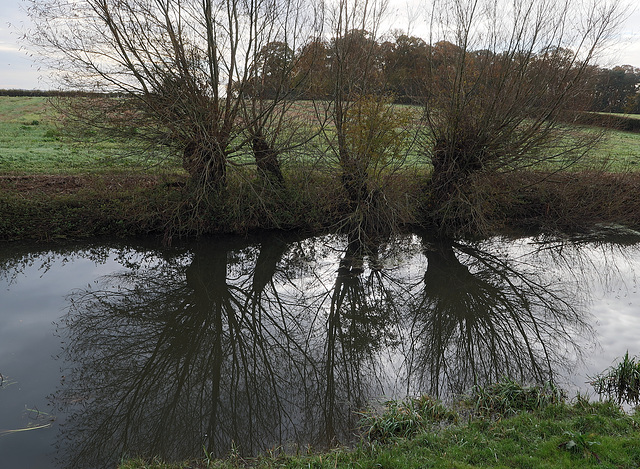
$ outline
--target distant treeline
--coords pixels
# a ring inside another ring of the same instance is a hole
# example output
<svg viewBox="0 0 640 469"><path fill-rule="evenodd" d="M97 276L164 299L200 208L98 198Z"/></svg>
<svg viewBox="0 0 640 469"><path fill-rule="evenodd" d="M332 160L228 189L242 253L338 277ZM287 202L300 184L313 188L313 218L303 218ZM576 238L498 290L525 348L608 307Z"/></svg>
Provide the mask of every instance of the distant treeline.
<svg viewBox="0 0 640 469"><path fill-rule="evenodd" d="M373 66L366 69L369 92L391 96L396 102L421 104L423 97L429 95L434 84L425 82L428 68L444 78L448 69L456 60L450 59L460 52L460 47L445 41L430 45L420 38L401 34L391 40L377 42L367 31L355 30L348 33L342 38L329 41L312 40L295 52L286 43L275 41L266 44L260 52L257 67L260 71L243 82L236 82L234 86L243 87L248 95L260 95L265 98L275 97L284 92L300 99L330 99L335 92L332 76L336 52L340 47L339 41L349 41L350 55L355 56L349 67L358 68L358 56L373 55ZM611 68L591 66L588 75L590 93L582 98L590 99L591 105L581 109L597 112L640 114L640 69L628 64ZM96 93L81 91L0 89L0 96L70 97L75 96L121 96L117 93ZM497 59L499 55L485 50L468 52L469 62L485 62ZM638 123L623 121L615 123L636 132ZM568 51L558 50L555 55L561 60Z"/></svg>
<svg viewBox="0 0 640 469"><path fill-rule="evenodd" d="M640 69L629 65L622 65L610 69L602 68L595 71L595 83L592 110L598 112L624 113L633 114L640 114ZM635 123L627 125L637 125Z"/></svg>
<svg viewBox="0 0 640 469"><path fill-rule="evenodd" d="M256 64L258 72L244 82L237 82L236 86L243 87L246 93L269 98L285 92L291 93L301 99L331 99L336 91L333 77L340 60L339 53L347 54L350 74L358 77L357 68L364 63L361 57L369 57L366 70L361 70L366 79L368 93L392 96L396 102L421 104L426 96L431 96L434 88L446 86L452 67L457 64L456 57L466 56L465 66L482 74L490 73L489 62L505 63L505 57L500 53L488 50L475 50L463 51L461 47L445 40L431 44L418 37L399 34L393 38L382 41L377 40L366 30L351 30L343 36L326 41L319 39L311 40L295 51L283 42L273 41L263 46ZM610 69L592 65L586 69L584 92L578 100L579 109L597 112L640 114L640 69L629 65L616 66ZM528 69L537 68L544 75L544 67L549 65L550 58L559 66L572 63L573 51L560 48L550 53L546 49L530 55ZM512 60L520 63L523 59L517 54L513 54ZM492 77L485 77L485 81L490 81Z"/></svg>

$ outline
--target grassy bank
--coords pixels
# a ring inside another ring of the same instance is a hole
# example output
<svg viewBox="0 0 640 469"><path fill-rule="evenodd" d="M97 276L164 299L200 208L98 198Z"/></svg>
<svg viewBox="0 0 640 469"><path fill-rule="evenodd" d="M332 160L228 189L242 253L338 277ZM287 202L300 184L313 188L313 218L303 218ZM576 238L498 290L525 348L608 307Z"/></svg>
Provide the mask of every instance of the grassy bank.
<svg viewBox="0 0 640 469"><path fill-rule="evenodd" d="M113 142L96 141L84 146L66 141L57 125L57 117L45 98L0 97L0 240L78 238L108 235L168 237L218 233L243 233L267 229L295 230L311 232L339 229L352 214L337 169L299 161L284 161L285 188L273 188L258 179L252 166L230 169L227 191L204 203L195 204L179 161L169 158L150 161ZM618 224L640 229L640 203L635 196L640 188L640 172L635 170L640 162L640 133L613 131L607 141L593 155L593 161L609 161L608 167L587 164L580 170L556 174L538 171L498 174L478 178L468 190L468 198L479 211L465 215L471 218L481 217L486 234L511 229L583 230L598 224ZM384 202L375 217L392 216L397 227L429 227L432 223L429 213L429 169L424 164L400 169L378 181Z"/></svg>
<svg viewBox="0 0 640 469"><path fill-rule="evenodd" d="M288 173L286 188L275 190L246 174L237 174L231 179L228 190L211 205L192 206L184 176L109 173L74 175L0 175L0 240L80 238L109 235L122 236L184 236L225 233L243 234L266 229L295 230L311 233L338 229L349 213L349 204L338 179L329 174L298 171ZM509 230L584 231L598 225L622 225L636 229L640 228L640 173L583 172L558 174L528 172L490 176L478 181L470 192L476 206L482 213L488 234ZM384 190L386 208L393 211L399 226L407 229L430 226L427 178L407 172L391 178Z"/></svg>
<svg viewBox="0 0 640 469"><path fill-rule="evenodd" d="M224 194L218 194L214 204L194 205L183 176L149 176L142 174L116 174L104 173L99 175L58 176L40 175L19 176L11 175L0 176L0 239L7 240L30 238L44 240L63 238L80 238L105 235L128 236L188 236L200 234L234 233L240 234L267 229L298 230L310 232L322 231L337 225L347 211L347 204L338 181L323 174L299 174L290 178L285 189L275 191L237 173Z"/></svg>
<svg viewBox="0 0 640 469"><path fill-rule="evenodd" d="M390 403L383 413L364 415L360 443L352 448L336 448L328 452L291 455L279 454L278 450L254 459L244 459L234 454L223 460L209 460L204 449L202 459L172 465L157 461L130 460L122 463L119 469L236 468L240 467L273 468L437 468L503 468L507 467L528 468L635 468L640 467L640 412L629 415L611 401L593 402L578 396L569 404L558 391L539 388L526 388L507 380L485 389L458 403L453 411L426 397Z"/></svg>

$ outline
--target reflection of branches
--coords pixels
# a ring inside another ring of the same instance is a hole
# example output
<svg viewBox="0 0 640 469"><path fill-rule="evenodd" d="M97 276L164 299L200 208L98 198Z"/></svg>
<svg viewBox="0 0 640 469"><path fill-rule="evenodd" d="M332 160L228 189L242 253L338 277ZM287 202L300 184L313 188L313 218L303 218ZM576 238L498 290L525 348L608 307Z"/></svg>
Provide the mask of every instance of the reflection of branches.
<svg viewBox="0 0 640 469"><path fill-rule="evenodd" d="M263 263L260 275L244 274L247 268L230 265L228 259L234 255L238 262L254 263L252 248L220 242L209 248L197 248L188 266L180 262L159 262L151 269L124 273L106 278L103 290L78 292L71 296L72 306L65 323L69 337L66 352L70 361L77 364L70 373L67 385L55 396L59 403L73 410L65 436L73 441L71 459L79 467L106 462L123 452L161 455L169 460L199 454L203 441L212 453L220 454L228 450L234 440L246 454L293 439L293 428L305 398L305 378L313 382L313 368L296 335L300 336L299 325L284 307L273 311L259 303L268 295L272 295L271 303L280 303L277 291L251 288L272 276L284 251L280 248L269 263ZM77 396L91 396L78 404L74 401ZM228 278L228 272L236 268L238 276ZM261 255L270 246L262 245Z"/></svg>
<svg viewBox="0 0 640 469"><path fill-rule="evenodd" d="M128 270L104 278L99 287L72 293L70 311L64 322L65 354L71 368L55 400L70 412L62 435L72 441L66 445L75 466L95 465L123 454L156 454L170 460L200 455L203 443L212 454L223 455L234 443L244 455L291 441L320 446L343 438L351 432L356 418L352 411L368 404L370 399L400 389L445 397L503 376L534 382L555 378L577 350L578 333L588 332L575 295L581 282L563 283L568 268L580 265L576 250L565 251L572 261L560 262L561 253L534 245L524 249L504 246L494 240L478 244L420 242L411 236L399 258L380 248L368 249L338 237L316 238L291 244L268 236L258 246L242 241L219 240L195 245L189 254L170 251L162 256L149 255L137 266L138 255L124 255Z"/></svg>
<svg viewBox="0 0 640 469"><path fill-rule="evenodd" d="M53 249L37 244L4 245L0 252L0 280L5 280L10 285L14 284L25 272L29 267L37 267L43 276L57 259L64 264L72 262L76 259L88 259L98 264L106 261L109 250L109 246L82 246L75 242L72 246L58 245Z"/></svg>
<svg viewBox="0 0 640 469"><path fill-rule="evenodd" d="M558 367L566 364L566 354L579 350L575 333L588 330L572 294L545 277L545 273L523 263L516 263L508 257L485 252L460 243L437 243L424 248L428 264L421 293L412 301L410 309L415 313L412 328L416 341L410 369L427 387L423 390L435 395L464 392L471 384L488 382L506 376L525 381L540 382L554 377Z"/></svg>
<svg viewBox="0 0 640 469"><path fill-rule="evenodd" d="M603 227L597 231L580 234L568 239L562 238L540 237L535 244L535 254L545 263L572 275L576 283L595 282L607 288L618 279L622 277L621 267L631 265L639 250L639 240L637 232L630 232L622 227Z"/></svg>
<svg viewBox="0 0 640 469"><path fill-rule="evenodd" d="M327 412L326 422L333 422L333 411L338 415L349 415L369 403L362 400L362 396L371 396L375 391L366 388L382 374L384 361L380 353L389 352L396 347L394 330L398 323L399 317L396 301L396 293L399 287L397 280L389 277L379 268L378 249L366 249L359 243L353 241L348 243L339 265L333 286L325 292L330 301L328 310L325 355L326 390ZM349 405L349 412L336 412L338 404L335 400L339 397ZM383 384L379 381L377 394L382 394L385 390ZM371 373L370 377L364 376L365 370ZM341 389L344 394L340 396L337 389ZM365 253L368 258L368 267L365 261ZM348 383L350 387L345 387L343 383ZM356 423L349 420L348 424Z"/></svg>

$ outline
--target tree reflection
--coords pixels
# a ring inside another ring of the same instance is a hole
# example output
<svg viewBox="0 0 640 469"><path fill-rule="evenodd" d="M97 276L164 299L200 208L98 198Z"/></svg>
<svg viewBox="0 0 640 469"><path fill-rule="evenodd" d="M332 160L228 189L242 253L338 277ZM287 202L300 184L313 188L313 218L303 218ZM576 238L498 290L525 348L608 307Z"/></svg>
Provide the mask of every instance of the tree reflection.
<svg viewBox="0 0 640 469"><path fill-rule="evenodd" d="M66 360L72 365L64 384L53 398L69 416L64 432L65 459L72 467L103 466L122 454L159 455L169 460L200 456L203 445L212 455L221 456L233 446L245 455L290 442L323 445L340 441L353 430L356 418L352 411L365 404L368 374L360 369L385 319L384 310L374 305L373 284L359 282L360 269L345 271L347 263L363 263L349 252L339 266L334 287L310 296L299 284L300 277L320 278L323 274L309 271L308 259L300 248L277 237L268 237L259 246L237 241L198 244L189 253L146 261L145 267L128 263L131 269L106 277L97 289L77 291L70 296L71 308L63 324Z"/></svg>
<svg viewBox="0 0 640 469"><path fill-rule="evenodd" d="M443 241L433 242L423 239L424 251L428 264L421 287L410 303L413 346L409 362L411 379L417 381L422 392L437 396L463 393L475 384L486 384L506 376L524 382L542 382L555 379L557 372L570 366L569 361L579 354L579 339L591 332L579 306L578 289L551 277L543 264L532 263L532 256L521 259L502 253L494 253L460 243Z"/></svg>
<svg viewBox="0 0 640 469"><path fill-rule="evenodd" d="M425 393L442 398L503 377L537 382L553 378L578 353L577 340L589 330L577 305L578 285L562 283L562 272L551 275L544 262L510 249L497 250L498 243L472 244L436 242L409 236L398 253L388 246L363 246L355 240L329 236L293 242L272 235L255 244L238 238L197 243L186 252L175 251L121 261L128 269L105 277L98 287L75 292L70 296L71 308L60 329L64 339L64 356L69 366L65 381L53 398L69 416L62 431L65 466L77 467L102 466L123 455L158 455L168 460L199 457L203 447L217 457L235 447L242 454L251 454L290 443L317 446L346 441L356 427L358 411L380 396L401 398L408 393Z"/></svg>
<svg viewBox="0 0 640 469"><path fill-rule="evenodd" d="M281 242L263 243L254 268L249 265L255 260L257 247L240 242L228 241L195 246L191 255L164 260L151 268L127 271L107 278L99 290L81 291L71 295L71 310L65 321L66 357L73 366L56 400L71 411L65 434L73 466L82 467L104 464L123 453L160 455L169 459L201 455L203 445L214 454L226 452L235 442L246 453L276 445L292 436L288 434L298 421L306 374L313 381L314 370L306 350L297 346L300 327L284 308L266 308L265 303L276 304L280 301L276 289L266 289L285 250Z"/></svg>
<svg viewBox="0 0 640 469"><path fill-rule="evenodd" d="M366 246L355 239L350 239L346 246L338 267L332 287L325 290L315 302L320 305L329 304L326 316L325 376L326 386L325 421L329 427L342 424L343 432L355 428L357 417L354 412L368 406L371 398L385 394L384 375L385 358L390 355L398 344L396 328L400 318L395 293L400 290L402 280L388 276L380 266L379 255L379 246Z"/></svg>

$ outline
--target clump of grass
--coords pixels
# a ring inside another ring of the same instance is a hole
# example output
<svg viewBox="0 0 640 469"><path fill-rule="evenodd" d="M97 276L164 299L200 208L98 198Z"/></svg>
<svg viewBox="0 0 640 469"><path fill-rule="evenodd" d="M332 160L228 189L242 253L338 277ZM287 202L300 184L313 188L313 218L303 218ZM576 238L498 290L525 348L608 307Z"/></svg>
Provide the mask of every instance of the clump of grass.
<svg viewBox="0 0 640 469"><path fill-rule="evenodd" d="M476 413L483 415L492 415L501 416L514 415L520 412L529 412L542 409L550 405L562 403L566 401L566 394L550 381L542 385L525 386L509 378L505 378L493 384L484 387L477 385L472 388L467 400L473 407Z"/></svg>
<svg viewBox="0 0 640 469"><path fill-rule="evenodd" d="M568 441L561 443L558 447L574 454L582 456L584 458L593 457L600 463L600 459L593 449L595 445L600 445L600 442L594 440L594 434L587 435L577 432L567 431L563 433L571 438Z"/></svg>
<svg viewBox="0 0 640 469"><path fill-rule="evenodd" d="M614 399L619 404L625 403L639 405L640 403L640 357L629 357L628 350L621 361L616 365L609 368L599 375L592 379L591 384L600 397L605 396L610 399Z"/></svg>
<svg viewBox="0 0 640 469"><path fill-rule="evenodd" d="M458 417L456 413L446 408L440 401L429 396L425 395L417 398L411 398L401 401L387 401L384 412L380 415L373 411L364 412L360 424L364 432L364 437L370 441L385 442L394 438L408 438L428 429L439 422L456 422Z"/></svg>

